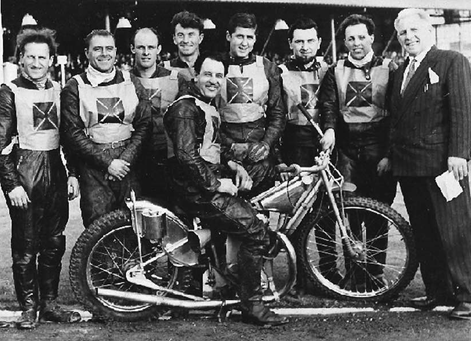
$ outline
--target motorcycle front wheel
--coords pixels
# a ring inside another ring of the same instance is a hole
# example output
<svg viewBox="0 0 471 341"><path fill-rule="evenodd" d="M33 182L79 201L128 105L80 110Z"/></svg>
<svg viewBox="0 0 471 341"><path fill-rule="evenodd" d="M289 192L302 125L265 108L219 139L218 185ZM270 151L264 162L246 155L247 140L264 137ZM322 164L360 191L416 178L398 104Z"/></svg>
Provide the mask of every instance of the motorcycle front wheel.
<svg viewBox="0 0 471 341"><path fill-rule="evenodd" d="M298 236L296 244L299 259L306 274L312 281L316 289L327 296L338 299L345 299L361 301L385 301L397 296L399 292L407 286L413 278L418 266L416 251L411 228L404 218L389 206L369 198L352 197L343 201L343 205L338 206L344 217L344 224L348 232L350 242L353 252L349 251L346 242L341 239L340 228L332 208L325 207L306 216L296 232Z"/></svg>
<svg viewBox="0 0 471 341"><path fill-rule="evenodd" d="M101 288L111 289L126 292L134 292L159 295L165 295L165 293L134 285L126 280L126 271L140 263L140 258L137 237L133 230L130 219L130 212L123 210L117 210L102 216L93 223L81 234L73 248L70 260L69 275L72 288L76 298L85 308L99 318L121 321L140 321L154 318L163 312L163 308L150 304L133 302L125 299L97 296L96 289ZM141 239L142 259L144 261L159 254L163 255L145 268L146 277L162 287L183 291L187 289L191 280L191 270L185 268L172 266L166 255L154 244L145 239Z"/></svg>

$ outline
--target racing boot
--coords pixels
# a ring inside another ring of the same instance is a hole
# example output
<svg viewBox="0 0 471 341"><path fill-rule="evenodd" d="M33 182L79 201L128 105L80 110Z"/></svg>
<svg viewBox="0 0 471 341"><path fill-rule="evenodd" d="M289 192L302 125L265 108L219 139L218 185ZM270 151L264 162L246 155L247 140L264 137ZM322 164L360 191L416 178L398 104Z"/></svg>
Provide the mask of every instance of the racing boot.
<svg viewBox="0 0 471 341"><path fill-rule="evenodd" d="M38 261L38 280L41 299L39 314L39 322L53 322L72 323L81 321L81 317L78 312L66 310L60 307L56 301L58 294L58 289L60 277L61 266L61 262L65 249L65 236L60 235L41 240L40 247L40 253Z"/></svg>
<svg viewBox="0 0 471 341"><path fill-rule="evenodd" d="M275 326L285 324L290 321L285 317L283 317L275 313L266 306L263 302L261 296L257 296L252 298L248 301L242 303L242 321L246 323L250 323L262 326Z"/></svg>
<svg viewBox="0 0 471 341"><path fill-rule="evenodd" d="M43 323L46 322L69 323L81 322L81 315L77 312L64 309L57 304L55 300L51 301L46 300L41 302L41 305L39 315L39 322Z"/></svg>
<svg viewBox="0 0 471 341"><path fill-rule="evenodd" d="M19 329L32 329L36 327L36 322L38 295L36 272L36 256L33 243L24 242L21 248L17 242L16 244L12 239L13 276L16 294L18 302L22 311L22 314L16 322L16 327Z"/></svg>
<svg viewBox="0 0 471 341"><path fill-rule="evenodd" d="M62 257L65 251L65 236L60 235L58 236L52 236L47 239L42 239L39 246L38 269L38 282L41 301L52 301L56 300L58 293L59 279L60 281L61 263Z"/></svg>
<svg viewBox="0 0 471 341"><path fill-rule="evenodd" d="M36 319L37 313L36 309L32 308L27 310L22 311L21 315L20 316L16 322L16 327L21 330L35 329L36 325Z"/></svg>
<svg viewBox="0 0 471 341"><path fill-rule="evenodd" d="M262 300L263 295L261 283L261 270L263 262L263 256L251 254L245 249L241 248L239 255L239 264L240 290L239 294L241 301L242 320L243 322L266 326L274 326L284 324L288 322L288 319L280 316L271 311L268 307L265 306Z"/></svg>

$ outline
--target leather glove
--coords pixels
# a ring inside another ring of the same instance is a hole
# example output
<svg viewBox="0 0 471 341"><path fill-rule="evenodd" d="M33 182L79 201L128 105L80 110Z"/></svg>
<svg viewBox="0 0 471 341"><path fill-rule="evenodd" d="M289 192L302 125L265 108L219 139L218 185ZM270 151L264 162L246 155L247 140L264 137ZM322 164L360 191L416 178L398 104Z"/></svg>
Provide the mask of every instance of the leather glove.
<svg viewBox="0 0 471 341"><path fill-rule="evenodd" d="M270 147L266 142L260 141L262 142L252 143L250 146L248 152L248 159L253 162L255 163L265 159L268 157L270 151Z"/></svg>
<svg viewBox="0 0 471 341"><path fill-rule="evenodd" d="M248 143L232 143L230 151L234 159L241 162L245 160L248 154L249 145L251 145Z"/></svg>

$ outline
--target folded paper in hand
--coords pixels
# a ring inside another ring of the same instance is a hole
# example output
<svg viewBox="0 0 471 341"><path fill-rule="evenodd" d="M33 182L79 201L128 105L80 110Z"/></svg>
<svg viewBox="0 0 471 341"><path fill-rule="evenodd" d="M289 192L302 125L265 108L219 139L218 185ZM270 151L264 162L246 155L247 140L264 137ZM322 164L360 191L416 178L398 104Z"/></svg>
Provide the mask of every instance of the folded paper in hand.
<svg viewBox="0 0 471 341"><path fill-rule="evenodd" d="M443 195L448 202L457 197L463 192L463 190L458 180L456 180L452 172L447 171L442 174L436 177L435 180Z"/></svg>

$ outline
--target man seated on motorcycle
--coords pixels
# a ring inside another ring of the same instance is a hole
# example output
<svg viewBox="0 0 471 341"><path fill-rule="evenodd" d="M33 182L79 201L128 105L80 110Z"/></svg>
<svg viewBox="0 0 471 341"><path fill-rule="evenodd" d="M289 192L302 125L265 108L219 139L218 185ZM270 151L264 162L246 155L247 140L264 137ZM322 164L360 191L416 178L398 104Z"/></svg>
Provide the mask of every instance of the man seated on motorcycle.
<svg viewBox="0 0 471 341"><path fill-rule="evenodd" d="M219 93L227 71L219 55L208 53L200 56L195 63L196 76L186 91L169 108L164 117L164 124L170 140L169 147L169 170L172 177L175 196L178 203L187 213L198 216L204 223L224 233L236 235L242 242L238 256L238 272L239 282L238 293L241 300L241 309L244 322L266 325L277 325L287 323L287 319L276 314L264 305L260 278L263 261L263 257L270 245L267 223L259 219L256 212L248 201L237 196L239 191L249 191L252 186L252 181L247 172L241 165L231 161L224 163L221 159L219 130L220 116L213 104L215 98Z"/></svg>

